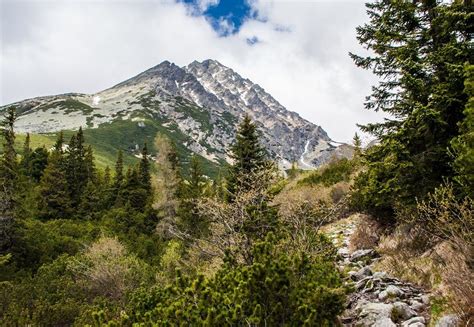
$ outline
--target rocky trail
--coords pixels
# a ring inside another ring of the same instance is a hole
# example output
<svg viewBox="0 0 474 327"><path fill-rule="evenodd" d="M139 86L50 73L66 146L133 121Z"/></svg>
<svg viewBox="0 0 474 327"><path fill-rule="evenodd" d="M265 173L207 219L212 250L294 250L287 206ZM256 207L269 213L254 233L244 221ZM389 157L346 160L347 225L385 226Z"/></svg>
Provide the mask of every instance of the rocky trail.
<svg viewBox="0 0 474 327"><path fill-rule="evenodd" d="M410 327L422 327L430 325L429 306L430 296L422 289L411 284L390 276L385 271L375 271L374 265L380 258L374 249L361 249L351 253L349 249L350 238L358 223L357 214L348 218L335 223L326 231L338 248L339 258L338 264L341 270L348 272L348 282L353 286L353 293L349 295L347 306L341 320L343 326ZM438 324L435 326L440 327L456 326L449 324Z"/></svg>

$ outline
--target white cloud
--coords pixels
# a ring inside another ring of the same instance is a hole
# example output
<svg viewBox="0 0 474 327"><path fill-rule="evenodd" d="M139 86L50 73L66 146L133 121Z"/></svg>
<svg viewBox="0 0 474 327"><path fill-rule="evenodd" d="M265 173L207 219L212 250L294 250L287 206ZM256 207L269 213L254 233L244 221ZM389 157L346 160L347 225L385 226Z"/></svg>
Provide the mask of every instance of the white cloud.
<svg viewBox="0 0 474 327"><path fill-rule="evenodd" d="M380 115L363 110L363 100L374 80L370 75L354 66L346 53L361 50L355 39L355 27L366 20L363 3L306 1L282 2L250 2L267 21L248 20L237 34L222 38L212 29L204 17L190 15L187 6L172 1L158 2L79 2L75 1L31 2L16 2L3 0L1 10L2 31L0 103L4 104L30 97L76 91L90 93L109 87L165 60L184 65L194 60L216 59L259 84L290 110L300 113L303 117L320 125L336 140L349 141L356 130L355 124L380 119ZM257 36L259 42L250 46L247 40ZM201 0L203 8L216 0Z"/></svg>

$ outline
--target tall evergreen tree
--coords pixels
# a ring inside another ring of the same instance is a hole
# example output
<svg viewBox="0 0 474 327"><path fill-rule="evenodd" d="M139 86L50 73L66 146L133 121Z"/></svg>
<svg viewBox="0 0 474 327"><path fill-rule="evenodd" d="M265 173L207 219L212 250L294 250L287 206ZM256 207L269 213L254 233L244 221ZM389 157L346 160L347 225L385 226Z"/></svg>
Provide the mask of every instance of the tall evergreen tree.
<svg viewBox="0 0 474 327"><path fill-rule="evenodd" d="M139 171L139 175L140 181L143 187L150 196L152 192L151 178L150 167L149 155L147 147L147 146L146 142L141 153L141 158L138 169Z"/></svg>
<svg viewBox="0 0 474 327"><path fill-rule="evenodd" d="M18 166L14 144L15 139L14 126L16 118L16 109L13 107L9 107L1 124L1 134L3 138L3 152L0 161L0 254L5 253L10 248L13 236L13 228L14 224L18 174Z"/></svg>
<svg viewBox="0 0 474 327"><path fill-rule="evenodd" d="M116 162L115 166L114 185L117 189L118 188L122 185L124 179L123 170L123 154L121 150L118 153Z"/></svg>
<svg viewBox="0 0 474 327"><path fill-rule="evenodd" d="M110 167L108 166L105 167L102 183L104 187L105 188L106 188L110 187L111 181L111 176Z"/></svg>
<svg viewBox="0 0 474 327"><path fill-rule="evenodd" d="M95 165L93 151L92 146L89 145L86 149L84 158L86 175L87 182L91 181L91 182L95 183L97 179L97 173Z"/></svg>
<svg viewBox="0 0 474 327"><path fill-rule="evenodd" d="M468 64L465 68L466 75L465 86L465 91L469 98L464 109L464 119L459 123L460 135L452 140L453 151L455 158L453 164L456 175L455 180L461 187L463 195L467 195L474 199L474 65Z"/></svg>
<svg viewBox="0 0 474 327"><path fill-rule="evenodd" d="M196 156L197 155L192 155L189 169L189 177L187 181L183 182L180 194L180 203L178 209L178 215L183 229L190 234L198 238L203 232L204 234L207 227L207 224L203 217L198 213L197 202L204 194L205 181L201 166Z"/></svg>
<svg viewBox="0 0 474 327"><path fill-rule="evenodd" d="M149 201L149 195L147 191L143 186L141 182L141 178L139 168L133 168L129 167L127 171L123 186L123 187L120 193L120 197L122 204L134 209L139 210L143 210L147 205Z"/></svg>
<svg viewBox="0 0 474 327"><path fill-rule="evenodd" d="M464 63L473 59L471 44L472 26L472 5L458 1L447 3L435 1L378 1L366 4L370 21L357 29L358 41L371 50L371 55L364 57L351 54L356 64L380 77L380 81L365 104L367 109L385 112L392 117L384 122L361 126L361 130L374 134L380 141L380 145L372 148L365 156L368 169L356 182L357 195L356 202L366 209L379 216L391 217L397 205L409 206L415 204L416 198L422 198L446 179L451 179L454 174L449 153L450 141L459 134L457 124L463 117L463 112L467 99L463 85L465 77L463 70Z"/></svg>
<svg viewBox="0 0 474 327"><path fill-rule="evenodd" d="M260 143L260 134L255 124L251 120L247 114L238 128L235 142L231 148L230 158L234 161L230 169L228 181L228 190L231 196L236 192L243 191L252 187L252 179L251 174L263 168L268 163L266 150L264 148Z"/></svg>
<svg viewBox="0 0 474 327"><path fill-rule="evenodd" d="M47 166L41 178L39 188L39 195L38 202L39 216L43 219L52 219L69 218L71 213L71 203L69 195L68 185L61 161L61 155L59 151L53 151L49 158Z"/></svg>
<svg viewBox="0 0 474 327"><path fill-rule="evenodd" d="M361 140L357 132L356 132L353 138L354 152L354 157L359 157L361 153Z"/></svg>
<svg viewBox="0 0 474 327"><path fill-rule="evenodd" d="M84 143L84 137L82 128L79 128L79 131L74 135L71 138L65 158L66 174L70 196L73 206L78 205L84 189L88 181L88 174L86 160L86 149Z"/></svg>
<svg viewBox="0 0 474 327"><path fill-rule="evenodd" d="M53 147L53 151L54 150L62 154L63 152L64 140L64 136L63 131L60 131L58 135L55 143Z"/></svg>
<svg viewBox="0 0 474 327"><path fill-rule="evenodd" d="M115 165L115 171L111 187L110 201L110 205L121 206L123 203L121 197L122 191L124 184L124 175L123 168L124 170L123 159L123 151L119 150L117 155L117 159Z"/></svg>
<svg viewBox="0 0 474 327"><path fill-rule="evenodd" d="M27 132L23 146L22 156L21 163L21 167L23 170L27 170L29 166L30 158L32 150L31 151L30 142L30 134L28 133Z"/></svg>
<svg viewBox="0 0 474 327"><path fill-rule="evenodd" d="M29 160L28 167L26 167L26 172L27 176L31 177L35 182L39 182L42 175L46 167L48 162L48 158L49 154L46 148L44 147L39 147L32 151L29 156Z"/></svg>

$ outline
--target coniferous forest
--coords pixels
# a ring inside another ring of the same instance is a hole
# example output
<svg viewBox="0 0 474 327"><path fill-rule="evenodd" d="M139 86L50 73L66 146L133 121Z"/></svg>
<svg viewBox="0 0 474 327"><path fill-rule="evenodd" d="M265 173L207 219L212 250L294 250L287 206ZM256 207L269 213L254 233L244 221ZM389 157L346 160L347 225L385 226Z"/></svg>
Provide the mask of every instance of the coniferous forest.
<svg viewBox="0 0 474 327"><path fill-rule="evenodd" d="M13 105L2 111L0 174L0 326L302 326L372 326L381 321L393 323L385 326L432 326L448 317L458 326L470 326L474 320L473 250L474 242L474 77L472 39L474 20L471 1L377 1L366 4L369 22L357 29L357 40L370 51L365 54L349 54L357 66L372 72L380 79L365 103L366 109L385 112L389 116L384 122L359 126L361 130L374 136L378 142L364 149L356 133L350 158L334 158L327 164L313 171L300 170L295 163L290 170L282 171L263 145L262 134L248 115L239 120L234 141L228 151L232 163L223 167L216 178L204 175L203 161L195 154L185 163L172 139L159 132L152 145L143 141L135 165L124 162L124 149L117 149L115 166L99 168L94 150L81 127L68 139L59 131L53 146L32 147L31 134L23 135L24 144L19 148L15 128L18 111Z"/></svg>

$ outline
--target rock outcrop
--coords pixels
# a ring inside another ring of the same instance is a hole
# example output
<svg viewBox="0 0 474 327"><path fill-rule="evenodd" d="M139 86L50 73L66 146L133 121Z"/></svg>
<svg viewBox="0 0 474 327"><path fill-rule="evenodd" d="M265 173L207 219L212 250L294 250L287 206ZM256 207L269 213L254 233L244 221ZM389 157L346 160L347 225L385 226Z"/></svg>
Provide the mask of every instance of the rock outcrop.
<svg viewBox="0 0 474 327"><path fill-rule="evenodd" d="M185 145L192 151L214 161L229 160L227 150L234 138L236 125L244 115L248 115L258 124L262 134L262 139L272 158L276 159L282 168L289 168L292 162L298 161L302 169L311 169L328 161L334 156L340 157L351 155L348 146L333 142L322 128L304 119L294 112L288 110L261 87L214 60L206 60L202 62L195 61L184 67L180 67L170 62L166 61L108 89L94 94L83 94L75 93L30 99L13 104L18 108L20 115L16 127L19 132L44 133L77 128L98 128L102 125L118 120L138 120L153 119L160 122L163 128L173 128L184 135L189 136L189 140Z"/></svg>

